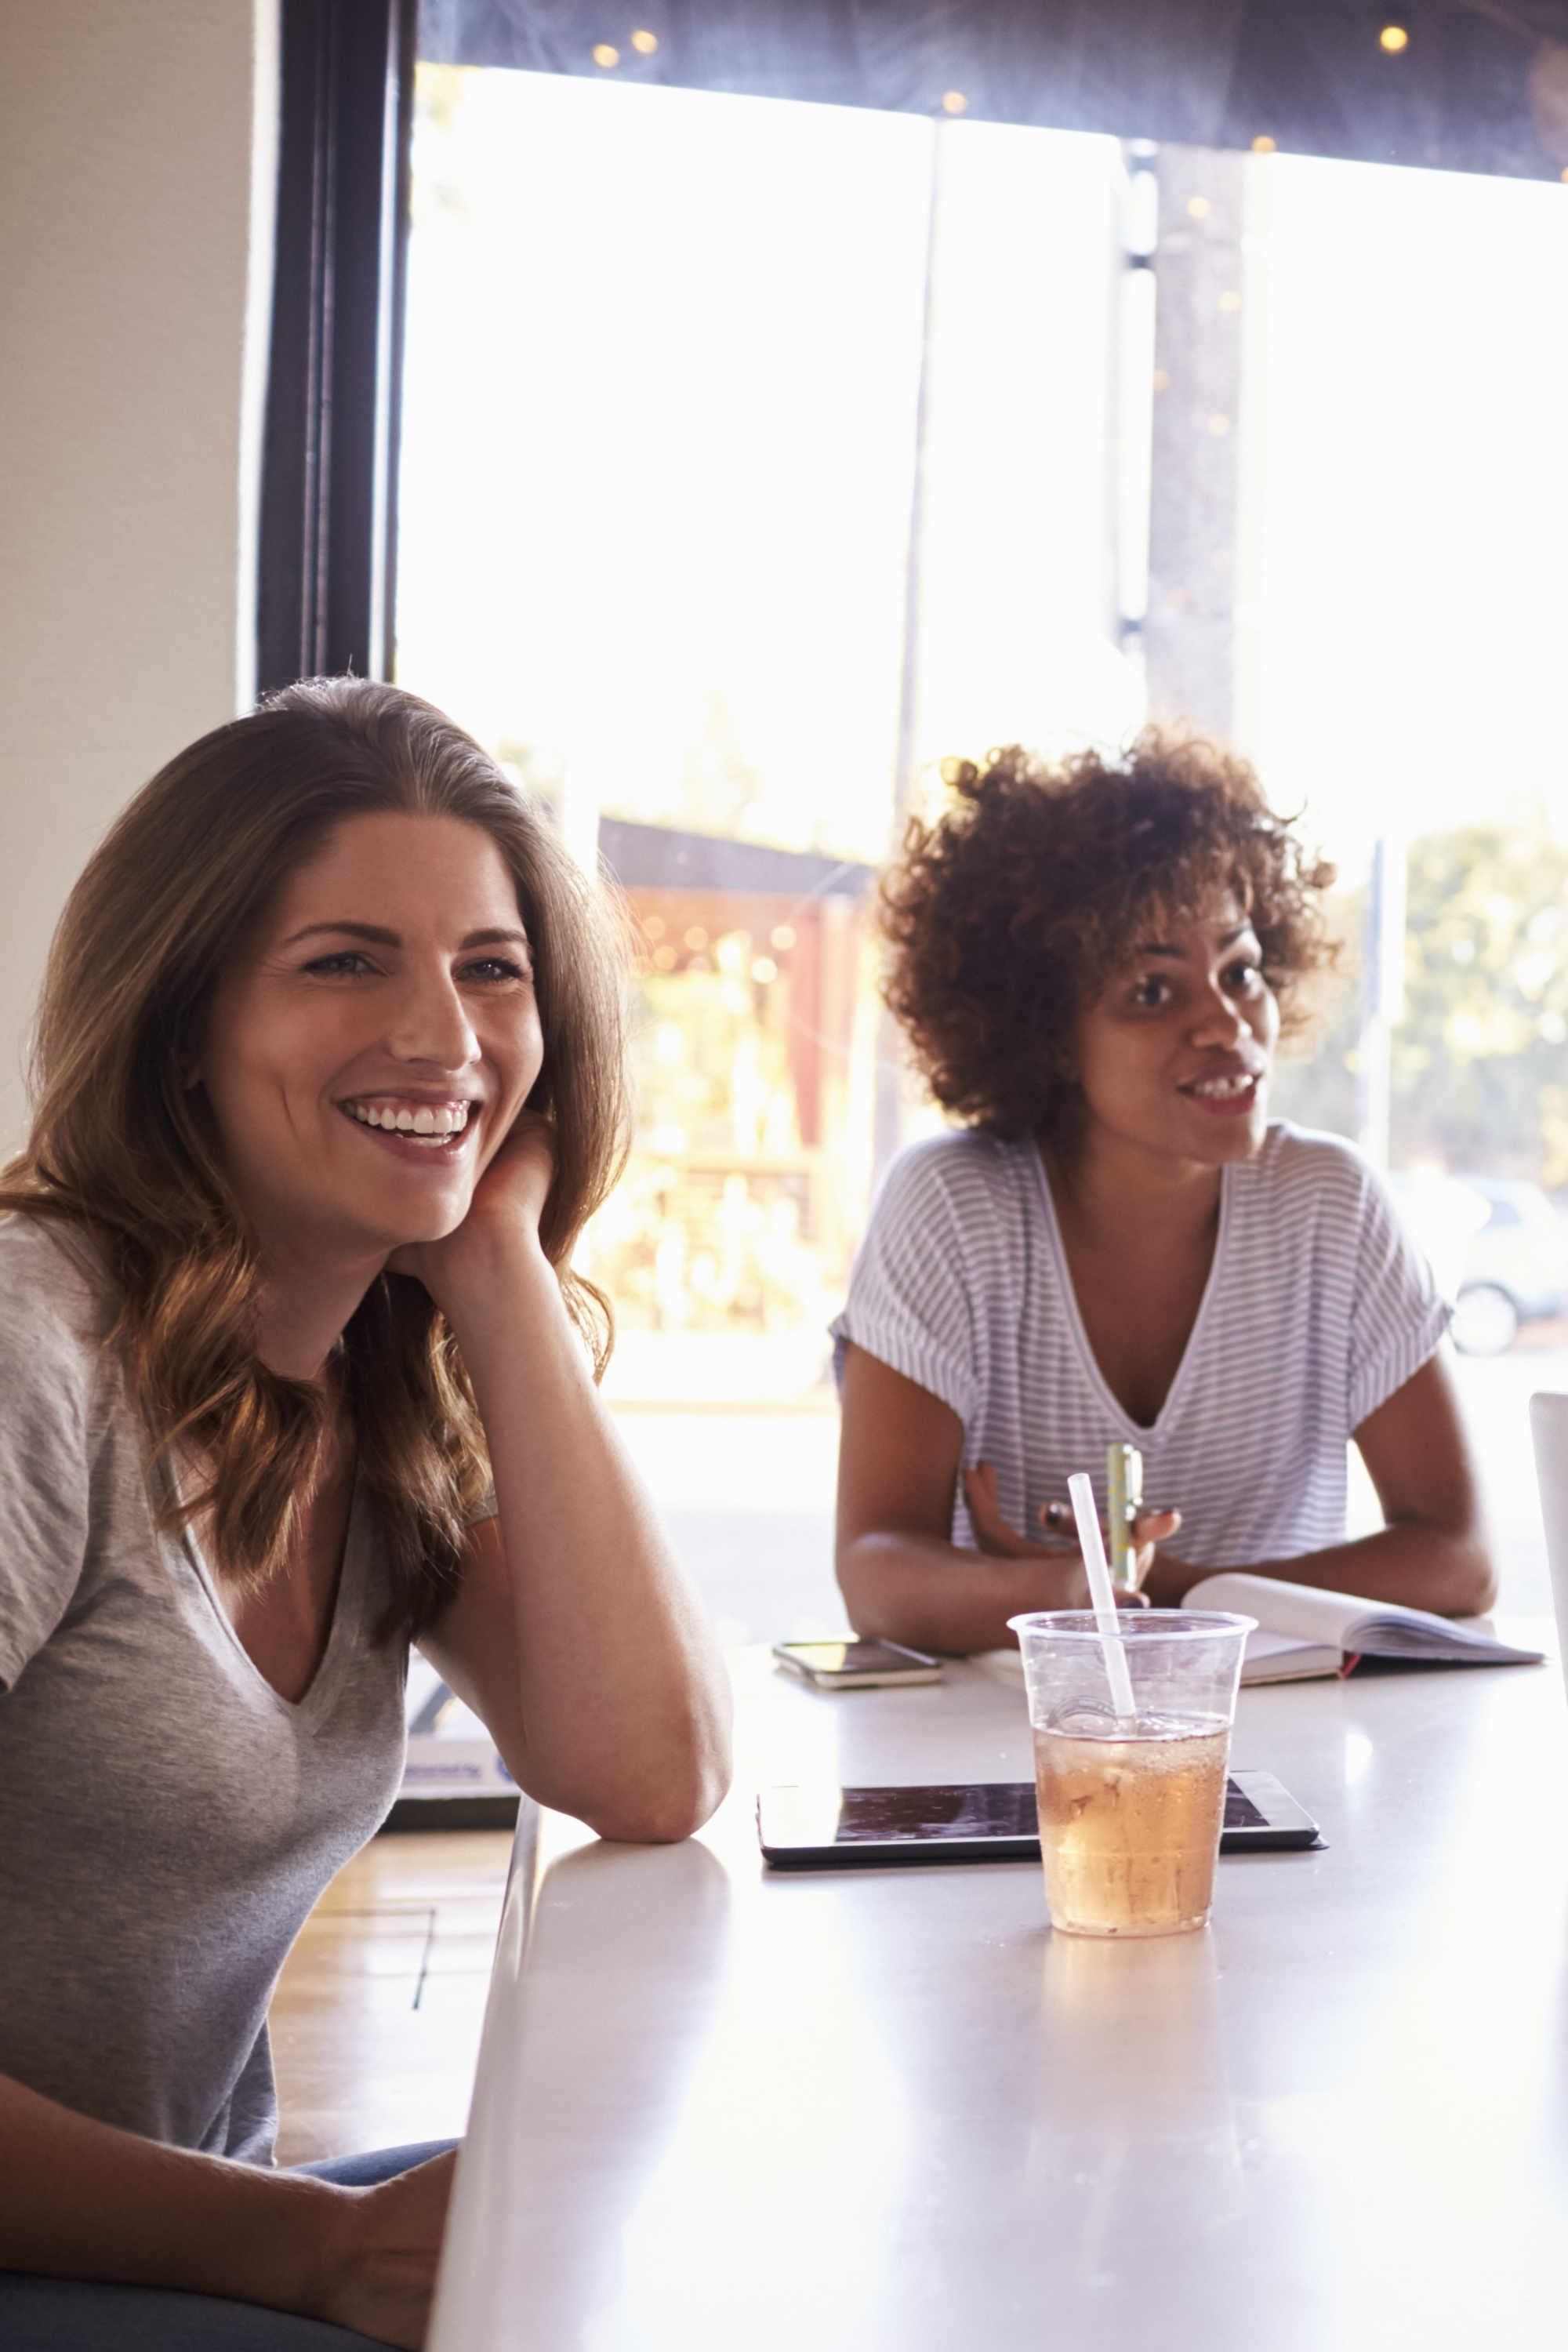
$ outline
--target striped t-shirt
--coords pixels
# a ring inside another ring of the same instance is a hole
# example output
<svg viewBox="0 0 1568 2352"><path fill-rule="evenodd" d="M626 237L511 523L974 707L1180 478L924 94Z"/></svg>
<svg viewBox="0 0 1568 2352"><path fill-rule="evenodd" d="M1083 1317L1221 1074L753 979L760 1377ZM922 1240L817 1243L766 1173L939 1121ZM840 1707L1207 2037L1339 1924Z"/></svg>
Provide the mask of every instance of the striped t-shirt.
<svg viewBox="0 0 1568 2352"><path fill-rule="evenodd" d="M854 1343L946 1402L964 1423L963 1465L994 1465L1002 1515L1018 1533L1037 1538L1040 1506L1066 1498L1068 1475L1089 1470L1103 1507L1107 1446L1129 1440L1142 1451L1146 1506L1183 1511L1175 1554L1210 1570L1299 1556L1344 1539L1347 1439L1436 1350L1449 1313L1375 1174L1343 1141L1272 1124L1258 1155L1223 1169L1219 1228L1209 1280L1181 1364L1152 1428L1135 1424L1107 1387L1082 1328L1038 1147L964 1130L914 1145L895 1162L877 1200L834 1339ZM973 1544L961 1496L955 1504L953 1540Z"/></svg>

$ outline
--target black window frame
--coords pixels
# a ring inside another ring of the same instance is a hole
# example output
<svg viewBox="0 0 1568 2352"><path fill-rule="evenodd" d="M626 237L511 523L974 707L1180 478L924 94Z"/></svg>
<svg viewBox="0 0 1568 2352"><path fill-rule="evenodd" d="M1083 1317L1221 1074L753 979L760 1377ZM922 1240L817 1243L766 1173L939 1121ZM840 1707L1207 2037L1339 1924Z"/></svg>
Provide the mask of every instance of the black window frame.
<svg viewBox="0 0 1568 2352"><path fill-rule="evenodd" d="M257 686L262 693L306 676L351 672L377 679L392 676L396 566L397 477L417 0L282 0L280 97L273 306L262 462L258 594Z"/></svg>

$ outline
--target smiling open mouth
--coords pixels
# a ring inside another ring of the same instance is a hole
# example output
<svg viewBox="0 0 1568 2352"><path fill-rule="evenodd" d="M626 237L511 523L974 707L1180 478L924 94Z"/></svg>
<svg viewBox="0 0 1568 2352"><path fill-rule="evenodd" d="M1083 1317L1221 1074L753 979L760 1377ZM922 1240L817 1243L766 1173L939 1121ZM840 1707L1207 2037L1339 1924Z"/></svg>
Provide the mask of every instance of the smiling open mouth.
<svg viewBox="0 0 1568 2352"><path fill-rule="evenodd" d="M436 1103L390 1096L353 1098L341 1102L339 1108L355 1123L423 1150L450 1149L465 1136L473 1105L462 1098Z"/></svg>
<svg viewBox="0 0 1568 2352"><path fill-rule="evenodd" d="M1263 1081L1263 1072L1237 1068L1207 1072L1177 1089L1206 1108L1217 1113L1237 1113L1250 1108Z"/></svg>

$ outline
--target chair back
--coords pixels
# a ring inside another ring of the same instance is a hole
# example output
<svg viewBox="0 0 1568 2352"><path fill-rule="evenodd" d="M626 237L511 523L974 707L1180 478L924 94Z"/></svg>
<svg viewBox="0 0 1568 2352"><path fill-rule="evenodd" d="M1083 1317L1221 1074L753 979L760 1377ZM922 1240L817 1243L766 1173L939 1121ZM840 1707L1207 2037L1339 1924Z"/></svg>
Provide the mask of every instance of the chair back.
<svg viewBox="0 0 1568 2352"><path fill-rule="evenodd" d="M1539 1392L1531 1397L1530 1406L1532 1440L1559 1640L1559 1653L1568 1675L1568 1393Z"/></svg>

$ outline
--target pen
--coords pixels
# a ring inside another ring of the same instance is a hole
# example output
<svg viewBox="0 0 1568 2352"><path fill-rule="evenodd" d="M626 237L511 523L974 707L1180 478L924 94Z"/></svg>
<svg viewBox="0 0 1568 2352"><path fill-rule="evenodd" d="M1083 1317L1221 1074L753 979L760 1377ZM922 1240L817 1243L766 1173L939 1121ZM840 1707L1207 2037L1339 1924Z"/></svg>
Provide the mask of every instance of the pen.
<svg viewBox="0 0 1568 2352"><path fill-rule="evenodd" d="M1135 1525L1142 1505L1142 1456L1137 1446L1119 1441L1109 1445L1107 1460L1108 1522L1110 1569L1113 1584L1126 1591L1137 1589L1134 1544Z"/></svg>

